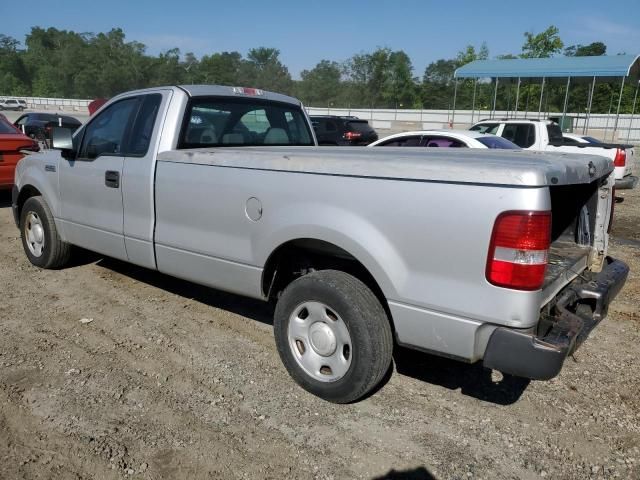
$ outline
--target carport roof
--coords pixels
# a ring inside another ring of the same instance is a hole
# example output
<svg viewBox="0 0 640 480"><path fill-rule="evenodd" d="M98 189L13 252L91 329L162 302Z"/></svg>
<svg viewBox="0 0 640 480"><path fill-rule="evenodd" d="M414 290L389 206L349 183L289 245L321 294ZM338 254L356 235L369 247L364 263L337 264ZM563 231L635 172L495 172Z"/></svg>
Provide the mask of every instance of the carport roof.
<svg viewBox="0 0 640 480"><path fill-rule="evenodd" d="M640 55L612 55L608 56L557 57L545 58L490 60L478 60L465 65L456 70L454 76L458 78L516 78L567 77L621 77L632 76L637 78L640 74Z"/></svg>

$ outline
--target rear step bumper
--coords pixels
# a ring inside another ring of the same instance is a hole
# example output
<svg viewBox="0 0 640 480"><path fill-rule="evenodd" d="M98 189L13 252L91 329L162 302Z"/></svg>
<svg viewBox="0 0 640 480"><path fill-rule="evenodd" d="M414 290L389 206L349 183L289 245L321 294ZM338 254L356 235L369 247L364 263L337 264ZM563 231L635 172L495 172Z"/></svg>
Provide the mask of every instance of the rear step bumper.
<svg viewBox="0 0 640 480"><path fill-rule="evenodd" d="M556 376L562 368L565 358L576 350L606 315L610 303L616 296L624 285L630 268L623 262L607 257L605 267L588 282L579 277L562 290L556 298L549 317L542 316L536 333L527 333L504 327L497 328L490 337L483 360L483 366L513 375L538 380L547 380Z"/></svg>

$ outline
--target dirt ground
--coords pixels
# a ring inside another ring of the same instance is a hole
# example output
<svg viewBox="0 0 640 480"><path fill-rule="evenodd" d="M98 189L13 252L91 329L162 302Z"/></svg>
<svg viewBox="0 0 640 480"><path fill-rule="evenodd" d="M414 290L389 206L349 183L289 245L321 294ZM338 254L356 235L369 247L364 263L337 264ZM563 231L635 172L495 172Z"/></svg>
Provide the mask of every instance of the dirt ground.
<svg viewBox="0 0 640 480"><path fill-rule="evenodd" d="M86 253L77 255L72 266L60 271L44 271L30 266L23 252L5 193L0 200L0 479L166 478L286 479L531 479L640 478L640 190L619 193L626 200L617 206L611 253L631 264L631 276L605 321L567 364L560 376L549 382L530 382L494 374L481 368L404 350L396 351L394 372L384 387L371 397L354 405L338 406L321 401L297 387L281 365L274 345L269 306Z"/></svg>

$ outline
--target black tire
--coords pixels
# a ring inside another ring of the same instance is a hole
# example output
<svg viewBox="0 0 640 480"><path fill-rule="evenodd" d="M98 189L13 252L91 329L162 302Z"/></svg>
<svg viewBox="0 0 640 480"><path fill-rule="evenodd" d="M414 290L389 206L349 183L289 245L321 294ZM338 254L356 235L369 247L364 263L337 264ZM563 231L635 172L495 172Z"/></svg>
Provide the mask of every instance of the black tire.
<svg viewBox="0 0 640 480"><path fill-rule="evenodd" d="M26 255L32 264L41 268L48 269L54 269L62 267L68 262L71 252L71 246L67 243L61 240L56 228L53 216L48 206L41 196L36 196L28 198L22 209L20 219L20 229L23 247ZM41 225L43 233L44 243L40 256L34 254L28 246L27 231L29 227L30 215L34 215Z"/></svg>
<svg viewBox="0 0 640 480"><path fill-rule="evenodd" d="M333 270L324 270L311 273L297 279L287 286L280 297L276 306L274 321L275 340L281 359L292 378L305 390L325 400L335 403L348 403L356 401L374 389L380 382L388 371L392 360L393 339L389 320L379 300L363 282L345 272ZM334 381L320 381L309 374L301 367L295 357L289 342L288 331L291 316L304 302L321 302L334 311L346 325L351 339L350 363L348 371L340 378Z"/></svg>

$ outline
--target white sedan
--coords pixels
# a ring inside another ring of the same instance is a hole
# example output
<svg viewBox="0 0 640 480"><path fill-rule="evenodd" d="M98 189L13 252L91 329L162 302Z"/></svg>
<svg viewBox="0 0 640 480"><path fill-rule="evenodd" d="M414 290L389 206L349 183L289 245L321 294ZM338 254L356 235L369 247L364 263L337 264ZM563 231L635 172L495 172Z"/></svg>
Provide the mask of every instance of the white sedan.
<svg viewBox="0 0 640 480"><path fill-rule="evenodd" d="M498 149L520 149L520 147L512 142L496 135L485 134L474 131L464 130L424 130L422 131L413 131L400 133L388 136L368 145L368 147L388 146L401 147L428 147Z"/></svg>

